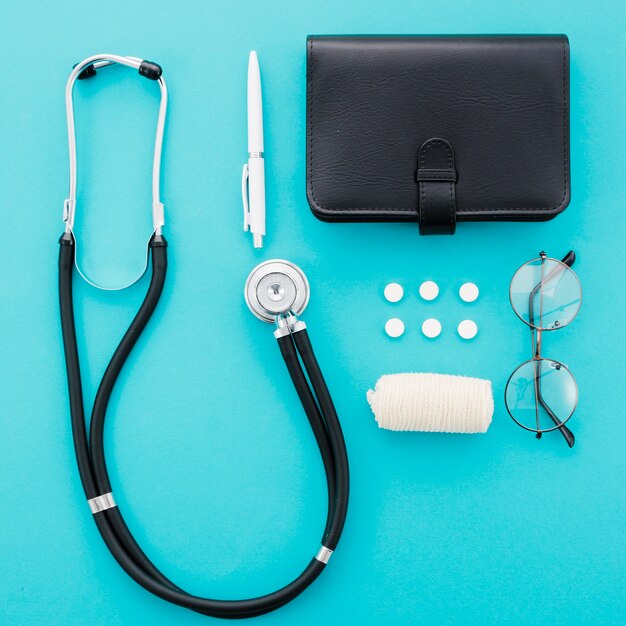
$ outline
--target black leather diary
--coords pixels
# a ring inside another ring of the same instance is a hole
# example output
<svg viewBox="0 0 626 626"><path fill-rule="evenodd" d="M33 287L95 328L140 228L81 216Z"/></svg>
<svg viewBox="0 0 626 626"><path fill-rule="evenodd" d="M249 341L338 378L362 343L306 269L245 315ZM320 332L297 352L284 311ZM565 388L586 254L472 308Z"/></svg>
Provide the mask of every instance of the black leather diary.
<svg viewBox="0 0 626 626"><path fill-rule="evenodd" d="M569 42L565 35L543 36L309 36L307 42L307 198L315 215L325 221L417 221L423 234L454 233L457 221L505 220L534 221L550 219L565 209L570 199L569 132Z"/></svg>

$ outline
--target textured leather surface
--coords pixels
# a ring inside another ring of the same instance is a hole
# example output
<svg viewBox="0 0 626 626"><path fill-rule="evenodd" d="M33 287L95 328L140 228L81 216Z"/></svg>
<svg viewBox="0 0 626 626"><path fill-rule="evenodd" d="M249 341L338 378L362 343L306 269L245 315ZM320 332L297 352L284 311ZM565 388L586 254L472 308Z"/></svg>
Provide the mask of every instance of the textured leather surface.
<svg viewBox="0 0 626 626"><path fill-rule="evenodd" d="M454 234L456 227L456 210L455 187L457 179L455 164L454 151L447 140L439 138L433 138L424 142L419 150L417 176L419 196L419 226L420 234Z"/></svg>
<svg viewBox="0 0 626 626"><path fill-rule="evenodd" d="M419 191L416 176L419 148L426 140L439 137L449 142L454 150L458 177L454 187L457 220L548 220L566 207L570 200L569 151L569 44L566 36L549 36L485 36L309 37L307 41L307 195L311 208L319 218L330 221L417 221L419 217Z"/></svg>

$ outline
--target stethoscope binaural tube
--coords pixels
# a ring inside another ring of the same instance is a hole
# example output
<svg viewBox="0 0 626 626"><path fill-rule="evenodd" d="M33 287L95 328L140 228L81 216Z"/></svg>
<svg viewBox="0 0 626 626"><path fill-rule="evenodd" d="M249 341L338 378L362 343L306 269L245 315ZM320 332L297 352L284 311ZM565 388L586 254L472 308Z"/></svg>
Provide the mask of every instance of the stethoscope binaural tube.
<svg viewBox="0 0 626 626"><path fill-rule="evenodd" d="M140 308L110 360L98 389L90 419L89 439L86 428L73 306L72 280L75 265L76 243L72 230L67 228L60 239L59 266L59 293L62 329L67 372L73 438L79 473L84 491L99 532L113 556L130 577L153 594L168 601L206 615L221 618L246 618L264 614L283 606L307 588L324 569L340 538L346 517L349 487L349 472L345 445L339 421L324 379L312 349L305 325L290 308L275 315L277 327L275 334L279 347L320 449L328 486L328 512L320 549L296 579L275 592L260 597L242 600L214 600L188 594L164 576L145 554L132 536L113 497L104 450L104 428L107 409L114 386L128 357L155 310L162 292L167 271L167 242L158 229L149 241L151 276L150 285Z"/></svg>
<svg viewBox="0 0 626 626"><path fill-rule="evenodd" d="M164 134L168 100L168 93L161 67L156 63L134 57L105 54L96 54L75 65L67 80L65 94L69 157L69 190L63 206L63 217L66 233L72 233L76 246L77 244L74 228L77 202L77 152L73 94L76 81L89 79L95 76L98 69L114 65L121 65L136 69L141 76L157 82L160 92L160 101L155 136L152 167L152 228L146 248L146 261L141 273L130 282L116 286L100 284L91 279L81 267L75 254L75 265L78 272L84 280L96 288L113 291L122 290L138 282L147 271L149 262L149 244L153 235L160 235L164 222L164 207L160 197L160 175Z"/></svg>

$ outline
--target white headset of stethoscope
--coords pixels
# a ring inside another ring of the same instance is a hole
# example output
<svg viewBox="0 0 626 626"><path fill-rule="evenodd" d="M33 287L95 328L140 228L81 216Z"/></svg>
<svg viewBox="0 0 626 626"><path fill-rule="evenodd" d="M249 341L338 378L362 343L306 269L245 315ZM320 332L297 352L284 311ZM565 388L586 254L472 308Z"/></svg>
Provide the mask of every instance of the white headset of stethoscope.
<svg viewBox="0 0 626 626"><path fill-rule="evenodd" d="M74 239L77 252L78 248L77 238L74 232L74 224L77 198L77 160L76 137L73 98L73 91L75 83L83 71L91 66L96 69L116 64L127 66L138 70L144 61L135 57L106 54L98 54L84 60L75 66L68 79L65 92L69 153L69 194L64 203L63 216L66 232L71 233ZM153 236L161 233L161 229L164 224L164 206L160 199L160 174L163 142L168 96L166 84L162 76L155 80L159 84L161 96L159 109L154 147L152 178L152 215L153 227L146 244L146 258L144 267L140 274L130 282L121 286L107 286L93 282L79 266L78 254L75 254L75 267L81 277L89 284L99 289L111 291L123 290L137 283L145 274L149 265L149 243Z"/></svg>

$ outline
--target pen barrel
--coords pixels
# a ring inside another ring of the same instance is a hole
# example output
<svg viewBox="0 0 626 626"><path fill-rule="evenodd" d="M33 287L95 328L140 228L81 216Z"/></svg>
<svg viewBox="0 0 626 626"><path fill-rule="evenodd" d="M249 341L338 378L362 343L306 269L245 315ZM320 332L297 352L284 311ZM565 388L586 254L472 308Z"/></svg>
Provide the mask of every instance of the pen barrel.
<svg viewBox="0 0 626 626"><path fill-rule="evenodd" d="M249 201L249 217L250 231L255 234L265 235L265 186L264 159L261 157L248 158L248 179Z"/></svg>
<svg viewBox="0 0 626 626"><path fill-rule="evenodd" d="M256 52L251 51L249 59L248 69L247 94L248 132L248 153L263 152L264 147L263 134L263 124L262 101L260 72L258 60Z"/></svg>

